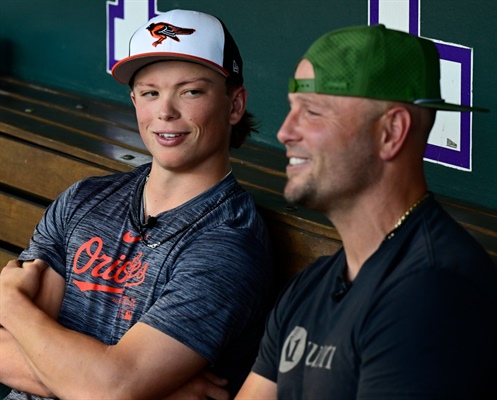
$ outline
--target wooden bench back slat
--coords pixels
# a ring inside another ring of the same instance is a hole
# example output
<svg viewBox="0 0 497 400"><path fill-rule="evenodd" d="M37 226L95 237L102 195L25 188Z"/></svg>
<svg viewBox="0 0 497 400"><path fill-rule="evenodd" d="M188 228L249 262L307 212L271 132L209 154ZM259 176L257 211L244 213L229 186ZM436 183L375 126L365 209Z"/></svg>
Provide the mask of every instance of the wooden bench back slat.
<svg viewBox="0 0 497 400"><path fill-rule="evenodd" d="M137 127L135 114L133 109L119 104L113 104L58 90L26 83L9 77L0 77L0 95L4 97L26 101L36 105L43 105L57 110L61 112L79 116L97 121L104 124L116 126L131 130L138 131ZM18 110L24 110L23 107Z"/></svg>
<svg viewBox="0 0 497 400"><path fill-rule="evenodd" d="M0 236L0 240L11 244L11 245L23 248L27 246L32 235L35 227L44 213L45 209L43 206L37 205L6 194L0 191L0 219L1 223Z"/></svg>
<svg viewBox="0 0 497 400"><path fill-rule="evenodd" d="M105 142L93 140L77 135L72 135L60 127L52 126L34 121L17 115L9 119L9 124L4 122L9 115L4 112L0 108L0 133L4 132L10 135L52 150L58 151L113 170L129 170L134 167L150 161L151 157L147 155Z"/></svg>
<svg viewBox="0 0 497 400"><path fill-rule="evenodd" d="M0 134L0 149L2 149L2 166L0 170L0 182L18 189L49 200L54 200L59 194L73 183L88 176L99 176L108 174L113 171L70 158L65 157L51 151L15 140L10 139Z"/></svg>
<svg viewBox="0 0 497 400"><path fill-rule="evenodd" d="M136 130L132 130L126 129L86 117L86 115L80 113L60 112L64 110L57 109L43 104L37 104L31 101L9 98L0 96L0 109L15 113L32 119L40 123L61 128L72 135L85 137L90 140L106 142L138 152L149 154L140 137Z"/></svg>

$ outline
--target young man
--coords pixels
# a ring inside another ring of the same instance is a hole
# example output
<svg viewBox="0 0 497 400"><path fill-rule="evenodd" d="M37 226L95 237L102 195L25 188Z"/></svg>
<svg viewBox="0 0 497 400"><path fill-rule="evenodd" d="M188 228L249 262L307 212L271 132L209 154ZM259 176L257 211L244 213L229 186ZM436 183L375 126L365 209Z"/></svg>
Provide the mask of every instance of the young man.
<svg viewBox="0 0 497 400"><path fill-rule="evenodd" d="M205 369L227 378L232 392L236 392L248 372L256 354L270 289L271 261L266 230L251 199L232 175L229 160L229 147L240 145L253 128L252 116L245 111L247 94L243 85L242 60L235 42L221 20L195 11L173 10L154 18L136 32L130 40L130 55L115 66L113 74L119 81L130 85L141 137L152 155L152 162L127 173L83 180L70 187L48 208L29 245L19 258L5 267L0 278L0 336L1 342L0 381L15 389L8 399L31 399L31 394L72 399L164 398Z"/></svg>
<svg viewBox="0 0 497 400"><path fill-rule="evenodd" d="M294 279L280 298L270 316L257 361L236 399L481 399L497 398L497 322L497 269L481 246L441 208L427 188L423 171L423 155L436 110L470 111L475 109L445 103L441 98L439 84L439 58L435 45L431 41L380 26L346 28L326 34L313 44L298 65L289 90L290 111L278 134L279 141L285 145L288 159L285 199L323 212L333 223L343 239L343 249L334 255L320 258Z"/></svg>

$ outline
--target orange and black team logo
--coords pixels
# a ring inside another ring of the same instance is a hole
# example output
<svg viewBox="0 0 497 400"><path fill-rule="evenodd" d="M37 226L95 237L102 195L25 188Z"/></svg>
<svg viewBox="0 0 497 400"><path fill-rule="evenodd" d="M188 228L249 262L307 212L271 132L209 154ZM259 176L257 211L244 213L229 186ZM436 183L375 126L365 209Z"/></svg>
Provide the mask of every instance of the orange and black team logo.
<svg viewBox="0 0 497 400"><path fill-rule="evenodd" d="M178 27L164 22L158 23L151 23L147 28L152 36L158 40L153 43L154 48L155 47L163 42L165 39L169 38L179 42L178 35L189 35L195 32L195 29L185 28Z"/></svg>

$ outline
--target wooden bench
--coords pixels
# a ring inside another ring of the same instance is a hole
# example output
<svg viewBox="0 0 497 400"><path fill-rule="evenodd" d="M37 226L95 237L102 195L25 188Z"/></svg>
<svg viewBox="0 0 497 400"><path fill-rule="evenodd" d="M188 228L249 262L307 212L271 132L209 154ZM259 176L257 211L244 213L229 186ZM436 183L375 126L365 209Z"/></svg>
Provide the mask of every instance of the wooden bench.
<svg viewBox="0 0 497 400"><path fill-rule="evenodd" d="M85 177L129 170L152 159L138 135L134 111L130 108L30 84L7 77L0 77L0 145L1 157L0 180L0 267L18 254L28 243L34 228L49 203L73 182ZM341 245L339 234L325 217L312 211L287 205L281 194L286 180L284 172L286 161L283 151L267 148L250 141L230 154L234 172L240 182L252 195L272 234L279 286L319 255L334 253ZM439 197L447 210L480 242L497 262L497 212L474 207Z"/></svg>

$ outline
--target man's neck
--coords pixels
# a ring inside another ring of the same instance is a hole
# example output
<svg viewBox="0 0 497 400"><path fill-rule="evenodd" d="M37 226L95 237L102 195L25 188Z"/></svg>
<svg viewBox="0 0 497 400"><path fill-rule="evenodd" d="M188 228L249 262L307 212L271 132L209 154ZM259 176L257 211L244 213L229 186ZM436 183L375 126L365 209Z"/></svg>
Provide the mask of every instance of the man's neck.
<svg viewBox="0 0 497 400"><path fill-rule="evenodd" d="M146 198L147 210L147 214L154 216L162 212L173 209L185 203L209 189L218 183L229 173L230 169L229 164L228 166L215 168L208 172L202 171L190 171L182 173L160 170L157 174L153 166L144 192Z"/></svg>
<svg viewBox="0 0 497 400"><path fill-rule="evenodd" d="M387 195L377 196L369 196L353 203L345 210L332 210L328 216L335 226L341 237L347 261L347 277L350 281L354 280L363 265L369 257L375 253L388 234L392 232L401 219L412 211L411 209L426 193L426 187L421 186L416 190L411 190L403 194L398 192L382 192Z"/></svg>

